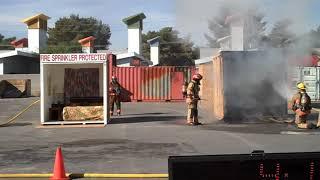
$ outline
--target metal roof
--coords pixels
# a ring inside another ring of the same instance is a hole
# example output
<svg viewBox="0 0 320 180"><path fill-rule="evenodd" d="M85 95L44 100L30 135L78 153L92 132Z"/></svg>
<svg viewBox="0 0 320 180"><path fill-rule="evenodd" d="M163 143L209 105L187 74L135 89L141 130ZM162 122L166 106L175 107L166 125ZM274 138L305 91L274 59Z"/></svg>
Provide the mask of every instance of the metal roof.
<svg viewBox="0 0 320 180"><path fill-rule="evenodd" d="M207 57L199 59L194 60L195 64L196 65L203 64L207 63L212 62L213 58L213 56L209 56L211 57Z"/></svg>
<svg viewBox="0 0 320 180"><path fill-rule="evenodd" d="M88 36L90 37L86 37L77 41L80 43L83 43L89 41L97 39L93 36Z"/></svg>
<svg viewBox="0 0 320 180"><path fill-rule="evenodd" d="M133 24L137 22L146 18L145 14L143 13L138 13L140 14L133 15L123 19L122 21L126 24L129 25Z"/></svg>
<svg viewBox="0 0 320 180"><path fill-rule="evenodd" d="M146 41L150 44L152 44L160 41L160 36L156 36L158 37L155 37Z"/></svg>
<svg viewBox="0 0 320 180"><path fill-rule="evenodd" d="M21 21L21 22L26 23L27 23L35 19L39 19L46 20L50 19L50 17L45 15L41 13L37 14L33 16L26 18L22 20Z"/></svg>
<svg viewBox="0 0 320 180"><path fill-rule="evenodd" d="M1 50L0 53L0 58L4 58L14 56L19 56L17 55L21 56L32 57L37 57L40 55L35 53L25 51L13 50L11 51L9 51L1 53Z"/></svg>

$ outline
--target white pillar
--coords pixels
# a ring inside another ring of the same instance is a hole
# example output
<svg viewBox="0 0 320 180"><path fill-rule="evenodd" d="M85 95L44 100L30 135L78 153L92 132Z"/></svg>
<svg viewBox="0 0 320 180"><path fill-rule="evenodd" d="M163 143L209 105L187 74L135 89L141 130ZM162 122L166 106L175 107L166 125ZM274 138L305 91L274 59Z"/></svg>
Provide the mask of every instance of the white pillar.
<svg viewBox="0 0 320 180"><path fill-rule="evenodd" d="M45 49L47 46L47 38L46 31L42 29L28 29L28 47L29 51L35 52L36 53L40 53L38 52L42 49Z"/></svg>
<svg viewBox="0 0 320 180"><path fill-rule="evenodd" d="M231 47L232 45L231 49L234 50L239 51L243 51L244 49L243 31L243 27L241 26L235 26L231 27Z"/></svg>
<svg viewBox="0 0 320 180"><path fill-rule="evenodd" d="M45 121L45 115L44 102L45 104L44 99L45 92L44 85L44 71L45 73L44 68L44 66L41 62L40 64L40 107L41 105L40 110L40 118L42 125Z"/></svg>
<svg viewBox="0 0 320 180"><path fill-rule="evenodd" d="M159 46L151 46L150 53L150 59L153 63L153 65L155 65L159 64Z"/></svg>
<svg viewBox="0 0 320 180"><path fill-rule="evenodd" d="M139 28L129 28L128 31L128 52L134 52L138 54L142 53L141 52L142 37L141 36L141 29Z"/></svg>
<svg viewBox="0 0 320 180"><path fill-rule="evenodd" d="M144 13L140 13L135 15L134 15L123 19L122 21L127 25L128 31L128 53L133 53L141 54L141 50L142 38L141 32L143 29L143 19L147 18L146 17Z"/></svg>
<svg viewBox="0 0 320 180"><path fill-rule="evenodd" d="M109 77L108 79L107 66L107 62L104 62L103 65L103 111L104 123L105 125L108 124L109 116L108 117L109 113L108 110L109 110L108 93L108 81Z"/></svg>
<svg viewBox="0 0 320 180"><path fill-rule="evenodd" d="M93 52L93 48L91 47L82 46L82 52L85 53L92 53Z"/></svg>
<svg viewBox="0 0 320 180"><path fill-rule="evenodd" d="M41 49L45 49L47 46L47 21L51 18L41 13L34 16L29 17L22 20L23 23L27 24L28 28L28 50L32 52L39 53L39 52Z"/></svg>
<svg viewBox="0 0 320 180"><path fill-rule="evenodd" d="M96 38L92 36L90 36L79 40L78 42L81 44L82 48L82 52L85 53L93 53L94 47L94 41Z"/></svg>
<svg viewBox="0 0 320 180"><path fill-rule="evenodd" d="M159 55L160 51L159 53L160 38L158 35L157 37L147 40L147 41L150 45L150 59L153 63L153 66L159 64Z"/></svg>
<svg viewBox="0 0 320 180"><path fill-rule="evenodd" d="M0 75L3 75L4 74L3 63L2 61L0 64Z"/></svg>

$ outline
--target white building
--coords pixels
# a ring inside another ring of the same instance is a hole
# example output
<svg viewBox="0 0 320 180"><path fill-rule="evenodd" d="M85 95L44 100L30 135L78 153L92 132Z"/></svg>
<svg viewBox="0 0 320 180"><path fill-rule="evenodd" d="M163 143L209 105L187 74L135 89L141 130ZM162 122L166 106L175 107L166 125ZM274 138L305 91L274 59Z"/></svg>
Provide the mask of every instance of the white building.
<svg viewBox="0 0 320 180"><path fill-rule="evenodd" d="M200 58L195 60L194 60L196 68L197 67L201 64L208 63L212 61L214 56L220 51L220 48L215 48L204 47L200 48Z"/></svg>
<svg viewBox="0 0 320 180"><path fill-rule="evenodd" d="M40 69L39 52L42 48L46 48L47 44L47 20L51 18L43 14L38 14L22 20L23 23L27 24L28 30L28 38L23 38L10 43L15 47L15 50L0 51L0 74L40 74Z"/></svg>
<svg viewBox="0 0 320 180"><path fill-rule="evenodd" d="M255 31L254 33L254 28L250 27L252 26L252 17L248 16L238 15L234 15L226 18L225 23L227 25L229 25L230 31L230 35L224 37L217 40L220 44L221 50L226 51L241 51L256 50L258 47L258 43L256 38L252 35L257 33ZM246 33L245 35L244 28L246 28Z"/></svg>
<svg viewBox="0 0 320 180"><path fill-rule="evenodd" d="M94 47L94 41L96 38L92 36L90 36L79 40L78 42L81 44L83 54L84 53L93 53Z"/></svg>
<svg viewBox="0 0 320 180"><path fill-rule="evenodd" d="M221 50L228 51L230 50L235 51L243 51L244 49L244 20L242 16L230 16L226 18L225 23L227 25L229 25L230 31L230 35L219 39L217 40L220 44Z"/></svg>
<svg viewBox="0 0 320 180"><path fill-rule="evenodd" d="M30 52L39 53L39 51L46 48L47 46L47 21L51 18L43 14L38 14L34 16L32 16L30 17L22 20L23 23L27 24L28 28L28 49Z"/></svg>
<svg viewBox="0 0 320 180"><path fill-rule="evenodd" d="M141 55L142 51L142 39L143 21L146 17L144 13L141 13L134 15L123 19L123 22L127 25L128 31L128 48L124 50L119 51L119 50L114 51L110 50L99 50L96 52L101 53L111 53L116 55L117 59L117 66L121 67L140 66L147 66L152 65L152 62Z"/></svg>
<svg viewBox="0 0 320 180"><path fill-rule="evenodd" d="M160 43L160 36L157 36L157 37L150 39L147 41L149 43L150 47L150 60L152 61L152 65L155 66L159 64L159 57L160 51L159 47Z"/></svg>

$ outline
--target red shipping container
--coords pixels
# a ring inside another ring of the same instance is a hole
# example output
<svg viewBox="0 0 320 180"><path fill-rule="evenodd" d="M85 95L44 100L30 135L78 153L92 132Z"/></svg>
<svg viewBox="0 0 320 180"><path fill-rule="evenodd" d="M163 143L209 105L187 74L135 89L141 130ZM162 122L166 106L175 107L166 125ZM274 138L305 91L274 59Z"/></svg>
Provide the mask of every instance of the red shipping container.
<svg viewBox="0 0 320 180"><path fill-rule="evenodd" d="M110 73L118 78L119 82L123 88L123 92L122 99L123 102L138 101L179 101L184 100L181 90L183 85L184 81L190 81L192 76L196 71L194 67L186 67L164 66L157 67L110 67Z"/></svg>

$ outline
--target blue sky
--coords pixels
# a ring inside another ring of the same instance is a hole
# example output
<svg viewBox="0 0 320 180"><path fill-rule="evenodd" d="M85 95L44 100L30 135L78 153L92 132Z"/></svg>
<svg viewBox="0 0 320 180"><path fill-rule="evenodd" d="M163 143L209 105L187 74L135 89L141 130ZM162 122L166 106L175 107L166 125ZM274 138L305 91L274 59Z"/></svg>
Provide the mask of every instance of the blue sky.
<svg viewBox="0 0 320 180"><path fill-rule="evenodd" d="M266 19L269 23L269 28L277 20L287 17L294 18L296 22L294 29L298 34L320 25L320 13L316 12L320 5L320 0L232 0L11 0L1 2L0 11L0 33L9 36L26 37L27 33L26 26L19 20L41 12L53 18L49 20L49 26L53 26L55 21L60 17L69 15L72 13L82 16L92 16L102 20L105 23L110 25L112 34L111 41L112 44L111 49L127 48L127 34L126 27L121 20L126 17L137 13L144 12L147 17L144 22L144 32L151 30L157 30L165 26L173 26L184 35L191 35L192 40L199 46L205 46L206 42L203 35L207 30L207 20L211 18L217 10L220 1L241 2L241 6L247 6L256 3L261 11L266 14Z"/></svg>
<svg viewBox="0 0 320 180"><path fill-rule="evenodd" d="M1 2L0 11L0 33L1 33L7 36L27 37L27 31L26 26L19 21L22 19L41 12L51 17L49 21L49 27L54 25L54 23L59 17L71 15L71 13L78 14L85 17L92 16L102 20L105 23L110 25L112 34L111 38L112 48L115 49L127 47L127 31L126 26L121 20L126 17L137 13L144 12L147 17L144 22L144 31L153 30L157 30L165 26L174 26L175 21L174 16L175 7L171 0L159 0L155 1L145 0L12 0Z"/></svg>

